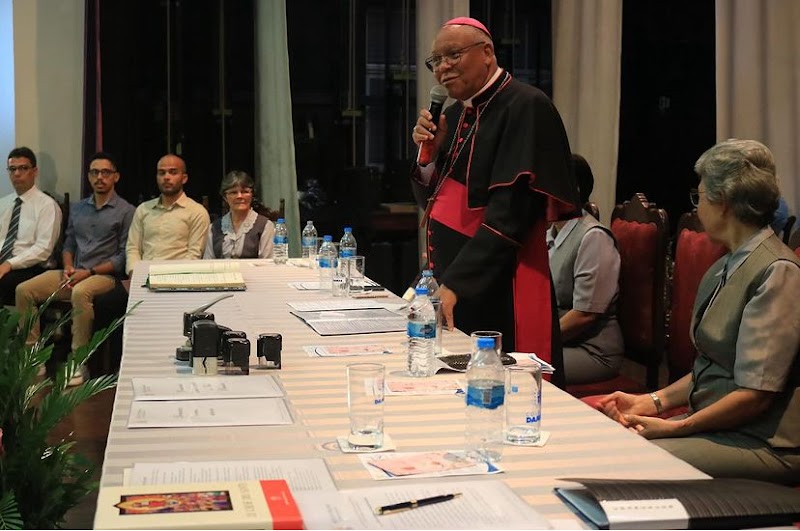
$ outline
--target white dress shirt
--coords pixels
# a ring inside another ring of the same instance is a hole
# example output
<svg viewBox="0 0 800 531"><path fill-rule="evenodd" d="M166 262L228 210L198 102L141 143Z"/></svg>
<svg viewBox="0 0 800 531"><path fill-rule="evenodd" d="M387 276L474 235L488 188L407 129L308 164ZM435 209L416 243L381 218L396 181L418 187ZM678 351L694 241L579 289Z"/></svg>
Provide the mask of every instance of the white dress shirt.
<svg viewBox="0 0 800 531"><path fill-rule="evenodd" d="M8 261L13 270L23 269L38 265L44 265L51 257L61 231L61 210L57 202L35 186L20 196L23 202L21 206L18 233L14 244L12 257ZM8 231L17 194L13 193L0 199L0 245L4 242Z"/></svg>

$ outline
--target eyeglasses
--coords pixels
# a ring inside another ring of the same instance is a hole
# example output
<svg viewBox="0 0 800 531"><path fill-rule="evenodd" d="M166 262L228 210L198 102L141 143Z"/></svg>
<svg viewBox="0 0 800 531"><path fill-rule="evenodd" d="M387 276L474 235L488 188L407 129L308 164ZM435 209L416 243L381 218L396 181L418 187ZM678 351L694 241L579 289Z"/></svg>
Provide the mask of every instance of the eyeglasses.
<svg viewBox="0 0 800 531"><path fill-rule="evenodd" d="M34 166L29 165L25 165L13 166L14 165L6 167L9 174L13 174L17 171L24 172L22 173L29 171Z"/></svg>
<svg viewBox="0 0 800 531"><path fill-rule="evenodd" d="M467 46L463 48L446 53L442 55L432 55L425 60L426 67L432 72L442 64L442 62L446 62L450 66L457 64L465 53L472 48L476 46L486 44L486 41L480 41Z"/></svg>
<svg viewBox="0 0 800 531"><path fill-rule="evenodd" d="M88 174L92 177L98 177L96 176L101 175L105 178L109 177L117 172L117 170L104 168L102 169L89 169Z"/></svg>
<svg viewBox="0 0 800 531"><path fill-rule="evenodd" d="M708 192L704 191L700 191L696 188L694 188L690 190L689 195L690 201L694 208L698 207L700 194L704 194Z"/></svg>
<svg viewBox="0 0 800 531"><path fill-rule="evenodd" d="M253 190L249 188L245 188L247 189L237 189L227 190L223 193L228 197L234 197L238 195L251 195L253 194Z"/></svg>

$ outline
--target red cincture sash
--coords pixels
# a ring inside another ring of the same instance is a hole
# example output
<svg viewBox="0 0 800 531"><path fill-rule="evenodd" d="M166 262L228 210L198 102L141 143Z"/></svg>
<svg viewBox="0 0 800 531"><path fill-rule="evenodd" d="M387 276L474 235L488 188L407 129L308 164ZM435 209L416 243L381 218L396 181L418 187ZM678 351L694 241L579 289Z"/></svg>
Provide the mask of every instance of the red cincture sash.
<svg viewBox="0 0 800 531"><path fill-rule="evenodd" d="M517 262L513 285L513 292L515 323L516 350L520 352L533 352L546 361L551 362L552 307L549 266L549 261L545 240L546 220L540 217L529 233L524 246L517 251ZM467 189L465 185L446 177L435 199L431 212L431 218L453 230L473 238L483 221L486 208L467 209Z"/></svg>

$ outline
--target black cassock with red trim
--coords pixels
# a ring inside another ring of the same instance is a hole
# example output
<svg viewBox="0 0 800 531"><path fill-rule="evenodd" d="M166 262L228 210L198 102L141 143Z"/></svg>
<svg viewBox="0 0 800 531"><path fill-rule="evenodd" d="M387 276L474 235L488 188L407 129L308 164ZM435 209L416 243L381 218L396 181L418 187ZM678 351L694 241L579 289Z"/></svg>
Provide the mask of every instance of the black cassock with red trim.
<svg viewBox="0 0 800 531"><path fill-rule="evenodd" d="M430 203L426 235L429 264L439 282L454 291L459 298L453 314L456 327L468 333L478 330L502 331L504 351L535 352L559 369L563 368L560 345L552 343L558 337L545 237L547 222L574 216L579 211L577 190L571 167L569 143L559 114L547 96L535 87L516 81L504 71L489 88L474 98L469 108L459 101L445 110L449 134L438 155L435 173L428 187L421 184L413 172L412 183L417 201L423 209ZM563 370L557 370L557 379L563 378Z"/></svg>

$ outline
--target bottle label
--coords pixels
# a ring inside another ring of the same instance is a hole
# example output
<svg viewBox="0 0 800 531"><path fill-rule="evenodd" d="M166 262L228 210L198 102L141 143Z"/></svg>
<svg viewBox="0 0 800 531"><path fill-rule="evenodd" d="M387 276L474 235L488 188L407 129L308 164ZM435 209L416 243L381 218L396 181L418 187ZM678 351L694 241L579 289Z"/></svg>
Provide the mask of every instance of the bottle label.
<svg viewBox="0 0 800 531"><path fill-rule="evenodd" d="M281 236L275 235L273 241L275 245L284 244L288 244L288 236Z"/></svg>
<svg viewBox="0 0 800 531"><path fill-rule="evenodd" d="M330 268L335 267L334 260L329 257L321 256L318 259L319 267L324 268Z"/></svg>
<svg viewBox="0 0 800 531"><path fill-rule="evenodd" d="M504 404L504 385L494 385L489 388L484 387L480 388L468 385L466 396L466 402L467 406L473 406L485 409L495 409Z"/></svg>
<svg viewBox="0 0 800 531"><path fill-rule="evenodd" d="M302 240L302 246L305 247L314 247L316 242L316 238L314 237L303 237Z"/></svg>
<svg viewBox="0 0 800 531"><path fill-rule="evenodd" d="M340 248L340 256L344 258L345 257L350 257L355 256L355 249L349 248Z"/></svg>
<svg viewBox="0 0 800 531"><path fill-rule="evenodd" d="M412 338L433 339L436 337L436 325L435 321L425 323L421 322L409 322L407 328L407 335Z"/></svg>

